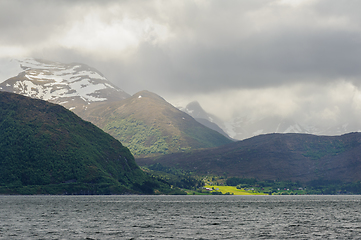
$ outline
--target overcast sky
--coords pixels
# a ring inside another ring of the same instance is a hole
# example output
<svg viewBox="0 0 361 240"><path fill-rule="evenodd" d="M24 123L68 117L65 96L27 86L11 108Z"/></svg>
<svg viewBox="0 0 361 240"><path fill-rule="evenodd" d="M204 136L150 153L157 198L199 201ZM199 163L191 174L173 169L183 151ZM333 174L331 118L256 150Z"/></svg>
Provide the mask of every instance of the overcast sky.
<svg viewBox="0 0 361 240"><path fill-rule="evenodd" d="M193 100L198 100L205 110L225 119L239 114L257 118L273 115L295 118L306 123L316 121L341 122L351 118L360 117L361 109L361 1L357 0L215 0L164 0L94 1L0 0L0 57L33 57L64 62L81 62L97 68L111 81L130 94L146 89L160 95L175 105L184 105Z"/></svg>

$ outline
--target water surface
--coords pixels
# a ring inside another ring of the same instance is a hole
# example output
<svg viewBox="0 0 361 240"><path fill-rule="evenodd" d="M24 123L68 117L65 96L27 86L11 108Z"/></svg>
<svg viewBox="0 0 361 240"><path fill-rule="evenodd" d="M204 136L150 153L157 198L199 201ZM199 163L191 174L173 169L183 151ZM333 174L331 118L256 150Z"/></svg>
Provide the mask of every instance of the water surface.
<svg viewBox="0 0 361 240"><path fill-rule="evenodd" d="M0 196L0 239L361 239L361 196Z"/></svg>

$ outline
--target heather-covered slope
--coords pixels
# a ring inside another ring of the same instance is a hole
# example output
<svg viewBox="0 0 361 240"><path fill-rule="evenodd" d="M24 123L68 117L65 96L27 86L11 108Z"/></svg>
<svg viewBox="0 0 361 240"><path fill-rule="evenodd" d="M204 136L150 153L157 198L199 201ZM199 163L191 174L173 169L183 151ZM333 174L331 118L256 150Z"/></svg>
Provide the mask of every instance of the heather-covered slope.
<svg viewBox="0 0 361 240"><path fill-rule="evenodd" d="M52 104L38 99L33 99L12 93L0 92L0 193L45 193L58 194L69 193L98 194L146 192L151 193L154 186L136 164L130 151L118 141L92 124L83 120L70 111L59 105Z"/></svg>
<svg viewBox="0 0 361 240"><path fill-rule="evenodd" d="M361 180L361 133L352 133L339 136L318 136L306 134L270 134L257 136L252 138L215 148L168 155L156 158L137 159L137 163L141 166L159 163L164 166L175 167L195 172L199 174L212 174L261 179L276 180L291 180L305 182L318 179L331 180L338 180L346 182Z"/></svg>
<svg viewBox="0 0 361 240"><path fill-rule="evenodd" d="M194 149L214 147L232 142L224 136L215 131L210 129L199 123L187 114L174 107L156 94L146 91L142 91L127 99L117 102L100 104L96 107L91 107L83 111L78 113L82 118L92 122L107 132L120 141L131 150L134 155L142 156L157 155Z"/></svg>

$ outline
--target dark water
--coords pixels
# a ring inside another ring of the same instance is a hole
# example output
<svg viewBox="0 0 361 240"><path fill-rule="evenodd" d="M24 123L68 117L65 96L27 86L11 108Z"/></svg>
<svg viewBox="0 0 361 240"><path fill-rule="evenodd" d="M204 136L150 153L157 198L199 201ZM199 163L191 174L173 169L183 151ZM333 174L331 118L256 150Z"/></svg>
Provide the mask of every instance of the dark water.
<svg viewBox="0 0 361 240"><path fill-rule="evenodd" d="M361 239L361 196L0 196L0 239Z"/></svg>

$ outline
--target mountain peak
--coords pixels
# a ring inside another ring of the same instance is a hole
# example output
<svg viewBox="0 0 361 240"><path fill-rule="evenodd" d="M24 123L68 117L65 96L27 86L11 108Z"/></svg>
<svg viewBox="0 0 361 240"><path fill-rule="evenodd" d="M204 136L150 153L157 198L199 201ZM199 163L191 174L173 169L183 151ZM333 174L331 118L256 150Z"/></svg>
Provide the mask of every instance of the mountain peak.
<svg viewBox="0 0 361 240"><path fill-rule="evenodd" d="M86 108L90 104L96 102L121 100L131 96L106 79L103 74L95 69L84 64L76 63L67 64L63 63L31 58L20 60L13 60L11 64L18 73L14 72L12 77L0 83L0 90L17 93L26 96L48 101L62 105L71 110L79 108ZM18 69L13 66L18 63Z"/></svg>
<svg viewBox="0 0 361 240"><path fill-rule="evenodd" d="M134 94L132 97L137 98L149 98L156 99L160 100L165 101L163 98L156 94L152 92L145 90L141 90L143 91L140 91Z"/></svg>
<svg viewBox="0 0 361 240"><path fill-rule="evenodd" d="M194 101L187 104L187 105L184 111L190 115L195 118L199 118L206 119L210 121L212 119L209 116L201 106L198 101Z"/></svg>

